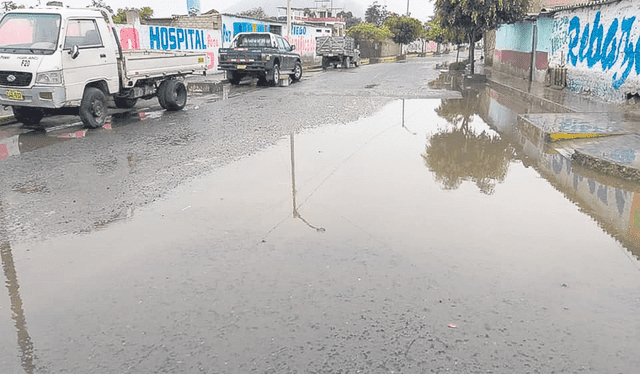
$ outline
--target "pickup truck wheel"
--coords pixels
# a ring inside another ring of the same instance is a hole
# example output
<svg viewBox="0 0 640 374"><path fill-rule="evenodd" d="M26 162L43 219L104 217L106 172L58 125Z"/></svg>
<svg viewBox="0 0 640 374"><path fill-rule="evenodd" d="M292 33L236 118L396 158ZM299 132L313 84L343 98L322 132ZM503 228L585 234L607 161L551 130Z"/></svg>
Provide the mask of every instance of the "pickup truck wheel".
<svg viewBox="0 0 640 374"><path fill-rule="evenodd" d="M108 112L107 101L106 97L102 90L94 87L89 87L85 89L79 110L79 115L85 126L92 128L99 128L105 124Z"/></svg>
<svg viewBox="0 0 640 374"><path fill-rule="evenodd" d="M243 75L239 73L235 72L227 71L227 78L229 82L233 85L238 85L243 77Z"/></svg>
<svg viewBox="0 0 640 374"><path fill-rule="evenodd" d="M27 107L13 106L12 109L15 119L19 122L27 126L31 125L35 125L39 124L43 117L45 113L40 109Z"/></svg>
<svg viewBox="0 0 640 374"><path fill-rule="evenodd" d="M177 111L183 109L186 104L187 98L187 91L183 82L174 79L170 79L163 82L158 89L158 99L161 106L168 111Z"/></svg>
<svg viewBox="0 0 640 374"><path fill-rule="evenodd" d="M331 64L329 60L326 56L323 56L322 59L322 66L323 70L326 70Z"/></svg>
<svg viewBox="0 0 640 374"><path fill-rule="evenodd" d="M133 108L136 104L138 100L138 99L125 98L119 97L114 97L114 102L117 108L125 109L129 109Z"/></svg>
<svg viewBox="0 0 640 374"><path fill-rule="evenodd" d="M294 81L300 81L300 80L302 76L302 67L300 62L296 62L295 69L294 67L294 72L291 76L291 79Z"/></svg>
<svg viewBox="0 0 640 374"><path fill-rule="evenodd" d="M271 84L273 85L277 85L279 81L280 73L279 65L278 64L274 64L271 73Z"/></svg>

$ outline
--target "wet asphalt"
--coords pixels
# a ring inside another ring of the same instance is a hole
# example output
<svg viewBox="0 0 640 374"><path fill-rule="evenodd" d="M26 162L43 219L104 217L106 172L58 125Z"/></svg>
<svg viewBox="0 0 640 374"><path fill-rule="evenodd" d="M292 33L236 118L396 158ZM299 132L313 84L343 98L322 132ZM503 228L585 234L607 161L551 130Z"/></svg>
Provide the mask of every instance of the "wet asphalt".
<svg viewBox="0 0 640 374"><path fill-rule="evenodd" d="M637 184L584 170L517 123L517 115L545 110L491 86L461 88L455 79L443 76L434 66L455 55L341 70L308 72L302 82L286 87L263 88L250 81L228 91L226 101L218 95L193 96L184 112L164 113L155 103L116 115L108 128L87 131L68 125L70 118L47 119L48 131L34 133L11 125L0 130L16 132L25 152L0 162L0 244L7 293L0 300L0 366L12 373L90 372L95 373L562 373L632 373L638 366L640 281Z"/></svg>

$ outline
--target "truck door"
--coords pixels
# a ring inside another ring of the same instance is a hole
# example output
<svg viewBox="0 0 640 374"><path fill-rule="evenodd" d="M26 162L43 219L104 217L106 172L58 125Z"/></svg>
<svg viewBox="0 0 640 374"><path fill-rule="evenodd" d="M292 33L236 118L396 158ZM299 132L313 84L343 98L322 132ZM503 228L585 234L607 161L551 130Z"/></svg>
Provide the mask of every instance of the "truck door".
<svg viewBox="0 0 640 374"><path fill-rule="evenodd" d="M278 49L282 57L282 63L281 70L292 71L294 67L295 61L295 55L291 52L291 47L287 40L280 36L276 37L278 45Z"/></svg>
<svg viewBox="0 0 640 374"><path fill-rule="evenodd" d="M105 80L110 87L118 87L118 77L115 50L105 46L112 46L111 40L104 40L105 37L109 37L106 25L100 30L98 23L95 19L68 19L66 26L62 58L64 81L67 88L67 100L81 100L86 84L90 82ZM78 46L78 53L75 57L72 52L74 46Z"/></svg>

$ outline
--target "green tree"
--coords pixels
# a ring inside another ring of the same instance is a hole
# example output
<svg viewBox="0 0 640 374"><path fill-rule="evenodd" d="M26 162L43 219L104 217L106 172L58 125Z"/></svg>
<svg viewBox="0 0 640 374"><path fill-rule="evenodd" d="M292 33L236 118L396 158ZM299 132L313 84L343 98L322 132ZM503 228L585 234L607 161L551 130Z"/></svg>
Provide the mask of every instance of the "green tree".
<svg viewBox="0 0 640 374"><path fill-rule="evenodd" d="M109 13L114 14L113 9L103 1L101 0L92 0L90 4L86 7L98 8L102 8L105 9L109 11Z"/></svg>
<svg viewBox="0 0 640 374"><path fill-rule="evenodd" d="M393 35L392 39L395 43L402 44L408 44L423 36L424 30L422 23L417 19L405 16L400 16L398 17L394 16L386 19L385 24Z"/></svg>
<svg viewBox="0 0 640 374"><path fill-rule="evenodd" d="M375 1L374 0L373 4L368 7L365 12L365 22L373 24L377 27L381 27L389 16L389 13L386 8L386 5L382 5Z"/></svg>
<svg viewBox="0 0 640 374"><path fill-rule="evenodd" d="M347 11L342 11L337 14L337 17L341 18L344 20L345 24L345 28L348 29L361 23L362 23L362 19L358 17L354 17L351 11L345 12Z"/></svg>
<svg viewBox="0 0 640 374"><path fill-rule="evenodd" d="M266 19L270 17L267 15L262 7L254 7L252 9L238 13L239 16L258 19Z"/></svg>
<svg viewBox="0 0 640 374"><path fill-rule="evenodd" d="M443 100L441 105L436 109L436 113L449 123L451 127L436 134L431 137L422 156L426 166L433 172L436 180L442 183L443 188L449 190L457 189L465 181L474 182L483 194L494 194L496 182L503 182L507 176L510 164L515 157L515 150L508 141L501 138L497 133L475 130L472 125L473 116L477 113L480 103L479 92L472 90L461 91L463 99L451 99Z"/></svg>
<svg viewBox="0 0 640 374"><path fill-rule="evenodd" d="M5 12L17 9L21 9L25 8L25 6L16 4L14 1L5 1L1 3L1 9Z"/></svg>
<svg viewBox="0 0 640 374"><path fill-rule="evenodd" d="M347 29L347 35L361 41L370 42L381 42L388 38L394 37L393 35L386 26L377 27L373 24L369 23L362 23Z"/></svg>
<svg viewBox="0 0 640 374"><path fill-rule="evenodd" d="M435 12L440 24L444 28L449 29L462 30L467 37L469 44L469 59L471 66L471 73L474 74L474 64L475 42L481 39L484 32L495 29L502 24L509 23L513 23L523 18L529 8L529 0L435 0Z"/></svg>
<svg viewBox="0 0 640 374"><path fill-rule="evenodd" d="M116 15L113 18L114 23L124 24L127 21L126 16L126 11L137 11L142 24L146 24L149 19L153 17L153 11L150 7L138 8L127 8L129 7L123 9L119 8Z"/></svg>

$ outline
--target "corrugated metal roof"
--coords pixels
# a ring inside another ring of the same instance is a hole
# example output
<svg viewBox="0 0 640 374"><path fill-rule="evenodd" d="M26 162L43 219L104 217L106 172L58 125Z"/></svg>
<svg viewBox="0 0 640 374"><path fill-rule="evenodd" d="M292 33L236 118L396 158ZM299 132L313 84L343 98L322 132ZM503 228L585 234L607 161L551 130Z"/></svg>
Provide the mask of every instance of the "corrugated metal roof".
<svg viewBox="0 0 640 374"><path fill-rule="evenodd" d="M560 11L572 10L572 9L589 7L608 4L622 1L624 0L587 0L586 2L571 5L561 6L557 6L551 9L555 12Z"/></svg>

